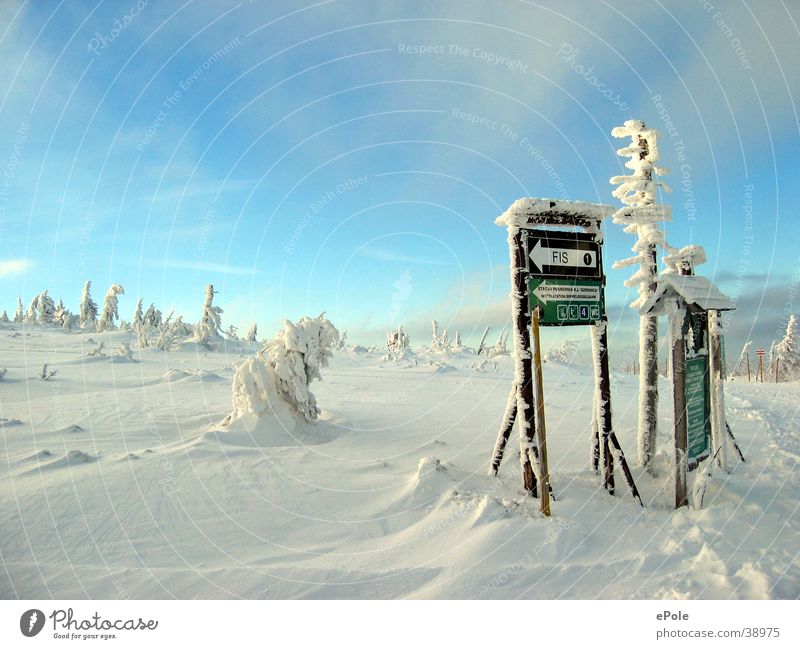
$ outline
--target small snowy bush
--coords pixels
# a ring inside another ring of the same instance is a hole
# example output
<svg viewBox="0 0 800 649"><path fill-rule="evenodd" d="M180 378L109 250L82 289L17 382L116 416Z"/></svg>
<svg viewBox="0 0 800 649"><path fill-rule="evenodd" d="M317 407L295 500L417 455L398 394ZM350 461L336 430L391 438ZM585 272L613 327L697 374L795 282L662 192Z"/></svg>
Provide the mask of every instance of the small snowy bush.
<svg viewBox="0 0 800 649"><path fill-rule="evenodd" d="M316 318L305 317L295 324L285 320L284 328L253 357L246 360L238 366L233 380L232 413L229 419L235 419L249 414L259 416L272 410L276 399L283 401L298 415L309 421L317 419L320 411L308 385L315 379L321 379L320 368L327 366L329 357L339 338L339 332L323 315Z"/></svg>

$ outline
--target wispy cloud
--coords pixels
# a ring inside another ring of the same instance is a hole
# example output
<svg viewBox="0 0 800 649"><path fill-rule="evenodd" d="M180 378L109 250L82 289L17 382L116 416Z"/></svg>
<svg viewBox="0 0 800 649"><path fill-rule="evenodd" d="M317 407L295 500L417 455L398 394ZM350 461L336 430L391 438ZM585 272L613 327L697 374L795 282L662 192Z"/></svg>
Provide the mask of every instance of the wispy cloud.
<svg viewBox="0 0 800 649"><path fill-rule="evenodd" d="M140 263L148 266L176 270L202 271L230 275L251 275L261 273L260 269L253 267L231 265L223 263L218 263L188 260L166 259L161 259L157 260L142 260Z"/></svg>
<svg viewBox="0 0 800 649"><path fill-rule="evenodd" d="M402 254L380 246L369 245L360 249L357 254L363 257L380 261L427 265L444 266L452 265L444 261L423 257L414 256Z"/></svg>
<svg viewBox="0 0 800 649"><path fill-rule="evenodd" d="M0 260L0 278L23 273L32 265L29 259L15 259L13 260Z"/></svg>

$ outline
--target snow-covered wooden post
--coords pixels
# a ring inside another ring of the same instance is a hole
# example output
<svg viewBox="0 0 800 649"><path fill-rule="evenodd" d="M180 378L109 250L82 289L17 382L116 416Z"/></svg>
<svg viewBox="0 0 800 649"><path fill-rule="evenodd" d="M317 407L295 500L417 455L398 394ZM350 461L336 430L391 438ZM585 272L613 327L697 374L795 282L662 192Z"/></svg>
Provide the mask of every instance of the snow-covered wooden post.
<svg viewBox="0 0 800 649"><path fill-rule="evenodd" d="M618 150L617 154L631 158L624 166L634 172L630 176L613 176L609 182L620 185L612 193L626 206L614 213L614 223L625 225L624 232L637 235L637 240L632 249L636 256L614 263L614 269L639 264L639 270L625 282L625 286L638 286L638 298L631 304L631 308L640 308L654 292L657 275L657 246L664 245L664 235L658 224L670 219L669 206L655 204L658 186L669 192L667 184L653 180L653 175L662 176L669 170L655 166L659 158L657 144L658 130L646 127L643 121L627 120L623 126L612 129L612 135L619 138L630 137L630 145ZM637 442L639 462L652 473L657 431L658 383L658 326L656 317L640 316L639 347L639 412Z"/></svg>
<svg viewBox="0 0 800 649"><path fill-rule="evenodd" d="M728 436L724 402L724 380L722 362L720 313L716 310L710 310L707 315L708 337L709 341L710 381L710 406L713 455L717 457L717 463L723 471L728 472L727 449L727 440Z"/></svg>
<svg viewBox="0 0 800 649"><path fill-rule="evenodd" d="M712 433L711 450L707 446L706 405L710 406L712 420L715 404L721 404L719 396L714 400L714 368L709 373L704 351L694 349L696 344L690 344L692 357L687 362L687 344L692 342L693 331L690 327L690 312L694 317L703 316L707 321L710 313L734 309L735 305L706 278L692 274L695 265L705 260L705 254L700 246L688 246L665 257L667 268L659 277L655 292L641 308L642 315L653 316L668 314L671 349L671 360L673 393L675 453L674 473L675 477L675 508L688 505L687 472L705 458L723 453L726 440L724 433L719 446L720 435ZM702 362L704 369L691 373L691 390L687 378L687 364ZM708 347L708 324L706 324L705 336ZM724 423L724 410L717 420ZM723 424L723 433L728 430ZM701 341L695 339L697 346Z"/></svg>

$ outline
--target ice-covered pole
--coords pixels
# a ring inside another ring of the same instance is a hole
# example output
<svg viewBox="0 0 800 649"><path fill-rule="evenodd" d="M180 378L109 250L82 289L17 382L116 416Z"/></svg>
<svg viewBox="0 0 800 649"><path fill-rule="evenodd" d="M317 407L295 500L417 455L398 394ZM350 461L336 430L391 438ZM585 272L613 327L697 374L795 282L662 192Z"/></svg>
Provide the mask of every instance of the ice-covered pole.
<svg viewBox="0 0 800 649"><path fill-rule="evenodd" d="M625 225L624 232L637 235L637 240L632 249L636 255L613 264L615 269L637 264L640 268L625 282L625 286L638 286L638 297L630 306L638 310L656 290L657 272L657 246L666 247L663 230L659 226L660 222L667 219L668 213L664 206L655 206L656 193L659 186L669 191L665 184L654 180L654 176L665 175L669 171L654 165L658 160L657 131L636 120L627 120L623 126L612 129L613 137L630 137L629 145L618 150L618 155L631 158L624 165L632 171L632 175L611 177L610 182L619 186L612 192L624 205L613 217L614 223ZM657 317L643 314L640 318L639 339L640 390L637 444L639 463L652 473L656 444L658 393L658 328Z"/></svg>

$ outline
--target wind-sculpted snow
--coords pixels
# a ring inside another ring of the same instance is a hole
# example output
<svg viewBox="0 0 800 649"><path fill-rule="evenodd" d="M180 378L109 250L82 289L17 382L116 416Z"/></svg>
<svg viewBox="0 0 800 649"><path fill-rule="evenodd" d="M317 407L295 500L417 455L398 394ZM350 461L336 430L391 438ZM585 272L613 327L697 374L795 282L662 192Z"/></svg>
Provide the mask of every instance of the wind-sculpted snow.
<svg viewBox="0 0 800 649"><path fill-rule="evenodd" d="M231 410L232 366L254 357L253 344L224 343L215 351L194 344L167 353L157 348L136 349L134 332L81 333L0 323L0 366L9 370L0 387L2 447L0 517L0 596L31 598L313 598L797 598L800 593L800 521L796 511L800 496L800 383L756 384L737 378L726 383L727 416L747 461L743 465L731 454L731 476L690 474L690 497L702 493L703 505L672 511L670 403L662 404L654 479L633 468L646 508L633 501L619 477L616 496L609 496L589 469L593 370L580 364L544 364L549 450L554 495L552 520L541 518L537 502L522 494L518 462L508 461L495 479L486 471L515 370L511 356L494 357L492 370L476 371L475 353L415 350L417 365L382 361L384 352L348 346L315 367L324 380L312 383L319 415L310 422L272 389L268 407L220 426ZM625 451L635 444L637 384L634 375L612 372L615 429ZM124 342L131 343L137 363L85 358L102 339L109 355ZM44 363L59 371L49 382L37 377ZM437 372L438 361L452 369Z"/></svg>

